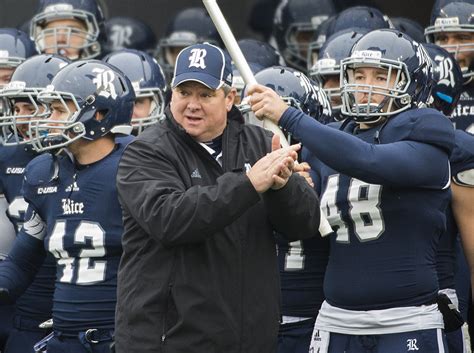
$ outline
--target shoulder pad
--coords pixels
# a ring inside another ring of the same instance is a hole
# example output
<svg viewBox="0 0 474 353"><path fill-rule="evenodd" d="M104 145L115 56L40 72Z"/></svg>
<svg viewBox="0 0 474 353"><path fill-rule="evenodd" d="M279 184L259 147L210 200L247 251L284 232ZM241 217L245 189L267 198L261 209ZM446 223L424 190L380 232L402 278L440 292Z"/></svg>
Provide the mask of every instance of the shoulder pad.
<svg viewBox="0 0 474 353"><path fill-rule="evenodd" d="M456 182L456 176L462 173L461 179L467 182L466 178L470 170L474 170L474 136L461 130L455 130L455 146L450 157L450 160L453 178L454 178Z"/></svg>
<svg viewBox="0 0 474 353"><path fill-rule="evenodd" d="M57 157L54 156L48 153L44 153L35 158L26 166L25 174L25 183L31 186L36 186L51 182L58 178L59 172L59 165Z"/></svg>
<svg viewBox="0 0 474 353"><path fill-rule="evenodd" d="M429 108L421 108L419 109L413 109L400 113L389 122L392 127L404 131L400 137L404 140L410 140L430 144L442 149L450 154L454 147L454 127L449 119L437 110Z"/></svg>

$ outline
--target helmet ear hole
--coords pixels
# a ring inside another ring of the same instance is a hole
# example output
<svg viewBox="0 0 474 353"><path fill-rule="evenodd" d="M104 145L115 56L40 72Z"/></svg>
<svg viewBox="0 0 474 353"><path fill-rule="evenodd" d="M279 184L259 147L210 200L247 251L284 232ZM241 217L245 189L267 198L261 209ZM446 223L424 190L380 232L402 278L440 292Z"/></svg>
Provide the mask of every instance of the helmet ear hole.
<svg viewBox="0 0 474 353"><path fill-rule="evenodd" d="M99 122L103 120L105 118L109 111L108 109L104 109L102 110L98 110L95 115L95 117L94 119Z"/></svg>

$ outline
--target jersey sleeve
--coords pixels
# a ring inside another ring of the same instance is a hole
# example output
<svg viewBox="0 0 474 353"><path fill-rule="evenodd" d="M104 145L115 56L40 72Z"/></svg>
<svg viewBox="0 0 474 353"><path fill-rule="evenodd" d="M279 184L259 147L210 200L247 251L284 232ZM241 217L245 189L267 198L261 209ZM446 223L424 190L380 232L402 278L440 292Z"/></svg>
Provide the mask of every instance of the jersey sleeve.
<svg viewBox="0 0 474 353"><path fill-rule="evenodd" d="M13 246L5 260L0 263L0 288L8 289L11 298L16 299L25 291L34 279L46 256L43 239L46 232L45 223L30 206L27 211L26 218L27 219L15 240Z"/></svg>
<svg viewBox="0 0 474 353"><path fill-rule="evenodd" d="M474 136L461 130L455 130L455 146L450 158L453 181L457 184L461 186L474 187Z"/></svg>
<svg viewBox="0 0 474 353"><path fill-rule="evenodd" d="M294 108L288 108L280 121L280 125L286 130L290 132L313 154L325 164L338 172L349 175L369 183L397 187L420 187L438 189L445 188L449 184L450 176L448 157L453 145L454 133L452 126L446 118L441 119L435 114L426 114L431 116L430 120L425 122L420 121L425 117L415 117L408 115L391 119L399 119L396 123L403 127L402 133L398 134L391 143L377 144L366 142L351 134L322 124ZM395 127L391 126L391 131L397 131Z"/></svg>

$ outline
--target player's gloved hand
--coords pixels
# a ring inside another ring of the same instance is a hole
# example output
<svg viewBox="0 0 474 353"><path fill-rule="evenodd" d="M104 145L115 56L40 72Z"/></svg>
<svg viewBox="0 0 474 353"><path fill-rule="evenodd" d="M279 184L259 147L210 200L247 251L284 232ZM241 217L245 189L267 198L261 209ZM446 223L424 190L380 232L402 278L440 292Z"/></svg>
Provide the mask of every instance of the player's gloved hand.
<svg viewBox="0 0 474 353"><path fill-rule="evenodd" d="M9 290L5 288L0 288L0 305L11 304L13 303L13 300L11 298Z"/></svg>

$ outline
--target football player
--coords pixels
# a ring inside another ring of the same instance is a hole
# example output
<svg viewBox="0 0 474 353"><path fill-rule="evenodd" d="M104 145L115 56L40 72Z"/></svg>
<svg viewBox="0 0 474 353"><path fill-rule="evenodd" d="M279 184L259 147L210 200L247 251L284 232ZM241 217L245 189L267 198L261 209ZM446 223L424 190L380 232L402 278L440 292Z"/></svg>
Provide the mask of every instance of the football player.
<svg viewBox="0 0 474 353"><path fill-rule="evenodd" d="M315 64L309 71L310 77L321 83L323 88L330 100L332 111L332 119L337 121L345 119L341 112L342 101L340 87L340 61L348 57L354 43L364 34L368 32L363 29L350 29L337 32L328 38L321 48L319 53L319 57Z"/></svg>
<svg viewBox="0 0 474 353"><path fill-rule="evenodd" d="M451 119L456 128L472 133L474 132L474 84L471 79L474 75L474 22L471 14L474 13L474 4L467 2L459 1L451 2L437 1L433 7L431 15L430 26L426 28L425 35L428 42L434 43L453 53L462 70L464 79L464 89L459 102L452 114Z"/></svg>
<svg viewBox="0 0 474 353"><path fill-rule="evenodd" d="M280 2L275 12L274 18L273 35L277 45L277 48L283 57L287 65L302 72L306 72L307 68L308 52L309 45L315 34L319 26L330 16L335 14L336 12L333 2L329 0L285 0Z"/></svg>
<svg viewBox="0 0 474 353"><path fill-rule="evenodd" d="M36 14L32 19L30 23L30 36L35 42L39 52L49 54L53 53L62 55L72 60L95 58L100 56L104 45L106 41L106 36L103 12L96 0L40 0Z"/></svg>
<svg viewBox="0 0 474 353"><path fill-rule="evenodd" d="M431 75L431 61L423 47L401 32L391 29L383 29L370 32L361 37L352 48L351 57L341 60L343 113L353 117L333 127L324 125L294 108L288 108L271 89L257 85L249 88L250 104L258 117L265 116L292 133L305 147L308 153L304 155L315 172L315 184L321 195L321 207L335 233L330 236L330 254L324 282L325 301L322 305L316 320L310 352L345 352L364 353L370 350L387 353L415 350L421 352L442 352L446 350L443 331L444 325L442 314L438 308L438 282L435 259L438 239L446 227L445 210L450 198L450 178L449 157L454 145L454 133L450 122L438 110L423 108L430 97Z"/></svg>
<svg viewBox="0 0 474 353"><path fill-rule="evenodd" d="M113 65L121 70L131 81L135 91L136 98L133 111L131 124L133 128L133 134L136 135L143 131L144 128L156 123L164 117L164 108L166 104L165 100L168 89L164 75L160 66L154 58L142 51L128 49L124 49L112 53L106 56L103 61Z"/></svg>
<svg viewBox="0 0 474 353"><path fill-rule="evenodd" d="M13 73L18 66L28 58L37 54L34 44L24 32L16 29L2 28L0 31L0 89L10 82ZM7 216L7 210L9 205L5 198L3 190L0 190L0 261L3 260L10 249L15 238L15 230ZM12 316L15 308L11 305L6 306L0 306L0 350L3 351L8 336L12 329ZM0 100L0 117L7 113L7 104L2 100ZM6 173L6 170L1 171Z"/></svg>
<svg viewBox="0 0 474 353"><path fill-rule="evenodd" d="M285 236L277 233L278 260L281 283L282 305L281 311L282 321L280 325L278 341L278 353L307 353L309 348L311 336L317 314L324 300L323 283L329 252L329 243L327 238L313 237L305 240L289 242ZM322 120L329 120L331 109L328 99L320 87L301 72L287 67L277 66L264 69L255 75L256 82L273 89L288 105L297 109L312 117ZM288 137L291 143L295 143L290 135ZM252 112L244 112L244 117Z"/></svg>
<svg viewBox="0 0 474 353"><path fill-rule="evenodd" d="M29 121L29 137L35 150L43 153L28 164L24 173L23 196L28 203L25 221L6 260L0 264L0 296L3 301L13 300L23 292L37 272L47 253L55 256L56 280L53 301L53 332L45 344L49 353L81 352L86 353L109 352L114 328L117 268L121 254L122 218L115 183L118 162L129 139L116 139L115 134L131 132L130 123L135 95L130 81L117 69L109 64L94 60L73 62L61 70L54 78L50 86L38 94L38 101L48 104L51 114L48 119ZM61 149L66 152L58 154Z"/></svg>
<svg viewBox="0 0 474 353"><path fill-rule="evenodd" d="M157 39L151 27L147 24L135 18L123 16L109 18L105 23L105 28L107 35L107 43L104 52L108 53L126 48L144 51L150 54L155 50Z"/></svg>
<svg viewBox="0 0 474 353"><path fill-rule="evenodd" d="M180 51L187 46L199 43L206 42L218 46L222 46L222 41L218 32L209 15L205 9L200 7L191 7L183 10L176 14L168 24L166 28L164 36L159 41L156 49L155 56L164 71L169 82L172 78L176 59Z"/></svg>
<svg viewBox="0 0 474 353"><path fill-rule="evenodd" d="M470 267L474 268L474 257L472 251L472 230L474 226L471 206L474 189L474 182L472 178L474 171L474 137L458 128L455 132L455 146L450 158L452 181L452 199L446 213L447 221L447 229L441 238L438 248L436 261L440 292L445 294L455 306L455 310L459 310L459 304L469 293L458 293L455 278L459 275L456 260L458 248L458 231L460 233ZM462 82L462 70L453 57L444 49L432 43L423 44L434 64L434 73L435 85L432 90L433 106L449 117L457 105L463 89ZM465 353L467 340L463 335L468 335L467 331L460 328L445 333L450 353ZM458 326L462 323L463 319L459 318ZM469 288L469 280L466 286ZM460 313L455 313L460 317Z"/></svg>
<svg viewBox="0 0 474 353"><path fill-rule="evenodd" d="M3 136L3 144L0 148L0 187L9 205L7 214L18 233L21 228L24 220L24 216L28 205L22 196L21 189L25 167L38 154L31 148L28 127L32 119L44 119L48 112L44 105L40 104L37 99L38 93L49 85L57 72L68 64L70 60L54 55L48 55L44 54L31 57L18 66L12 76L12 80L1 93L1 97L5 98L9 108L9 114L0 118ZM45 259L34 280L22 296L16 300L16 304L13 323L13 328L8 338L4 352L8 353L23 352L33 352L33 345L47 334L49 330L40 325L50 319L53 300L54 283L56 274L54 257L50 255Z"/></svg>

